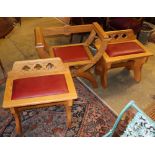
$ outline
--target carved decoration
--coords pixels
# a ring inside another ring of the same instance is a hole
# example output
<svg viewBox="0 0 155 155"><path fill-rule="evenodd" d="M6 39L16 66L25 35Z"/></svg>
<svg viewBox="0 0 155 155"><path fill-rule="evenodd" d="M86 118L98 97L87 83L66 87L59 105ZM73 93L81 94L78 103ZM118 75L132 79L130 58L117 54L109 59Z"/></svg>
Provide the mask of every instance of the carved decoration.
<svg viewBox="0 0 155 155"><path fill-rule="evenodd" d="M29 66L25 65L22 67L23 72L24 71L29 71L31 68Z"/></svg>
<svg viewBox="0 0 155 155"><path fill-rule="evenodd" d="M34 67L34 69L39 70L43 67L39 64L36 64Z"/></svg>
<svg viewBox="0 0 155 155"><path fill-rule="evenodd" d="M32 75L37 76L35 75L40 75L40 73L44 73L42 72L49 74L50 72L50 74L61 71L65 71L67 69L62 62L60 58L49 58L48 60L47 58L45 62L45 59L36 59L35 61L33 60L21 61L23 62L19 61L18 63L18 61L14 63L13 67L14 73L9 72L9 74L12 74L10 75L14 77L16 76L15 72L17 72L19 76L19 73L21 77L32 74Z"/></svg>
<svg viewBox="0 0 155 155"><path fill-rule="evenodd" d="M46 67L48 70L53 68L55 66L51 63L48 63L46 66Z"/></svg>

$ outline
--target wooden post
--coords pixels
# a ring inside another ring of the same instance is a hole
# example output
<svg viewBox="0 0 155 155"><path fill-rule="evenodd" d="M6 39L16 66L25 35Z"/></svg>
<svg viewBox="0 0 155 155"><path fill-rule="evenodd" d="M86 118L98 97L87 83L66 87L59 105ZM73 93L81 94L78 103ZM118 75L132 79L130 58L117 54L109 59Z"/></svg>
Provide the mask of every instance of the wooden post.
<svg viewBox="0 0 155 155"><path fill-rule="evenodd" d="M69 128L71 127L71 120L72 116L71 109L73 101L74 100L69 100L71 101L66 101L69 103L65 104L66 112L67 122L66 120L67 128Z"/></svg>
<svg viewBox="0 0 155 155"><path fill-rule="evenodd" d="M101 79L101 83L103 88L106 88L108 83L107 82L108 71L111 67L111 64L109 63L105 63L103 60L101 65L102 67Z"/></svg>
<svg viewBox="0 0 155 155"><path fill-rule="evenodd" d="M10 108L10 110L14 117L15 118L16 130L17 135L21 135L22 131L21 123L20 116L19 112L18 112L17 108Z"/></svg>
<svg viewBox="0 0 155 155"><path fill-rule="evenodd" d="M146 58L142 58L140 59L136 59L133 66L134 75L134 79L138 82L140 82L141 78L141 73L142 67L146 60Z"/></svg>

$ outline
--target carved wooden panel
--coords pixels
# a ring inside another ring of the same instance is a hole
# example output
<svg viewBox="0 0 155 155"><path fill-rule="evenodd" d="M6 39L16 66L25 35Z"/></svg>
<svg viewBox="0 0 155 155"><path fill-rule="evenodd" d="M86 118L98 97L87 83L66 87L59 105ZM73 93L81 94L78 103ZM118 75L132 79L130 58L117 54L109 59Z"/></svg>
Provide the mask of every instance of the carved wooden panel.
<svg viewBox="0 0 155 155"><path fill-rule="evenodd" d="M14 63L12 71L9 74L10 76L15 77L18 75L19 78L19 76L22 77L28 75L36 76L37 75L39 76L41 74L51 74L57 72L66 71L66 68L62 62L60 58L49 58L47 59L42 59L32 60L22 61L18 61Z"/></svg>
<svg viewBox="0 0 155 155"><path fill-rule="evenodd" d="M114 31L110 31L106 32L106 33L111 40L109 41L111 42L115 43L113 42L119 42L131 40L136 39L136 37L131 29L127 29L129 30L124 30Z"/></svg>

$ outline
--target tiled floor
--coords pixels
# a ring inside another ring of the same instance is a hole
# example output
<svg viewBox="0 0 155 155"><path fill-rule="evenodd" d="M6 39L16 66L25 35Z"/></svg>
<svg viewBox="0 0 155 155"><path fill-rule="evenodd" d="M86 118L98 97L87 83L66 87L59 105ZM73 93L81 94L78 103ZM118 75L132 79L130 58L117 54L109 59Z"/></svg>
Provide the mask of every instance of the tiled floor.
<svg viewBox="0 0 155 155"><path fill-rule="evenodd" d="M151 57L148 62L144 65L142 73L142 80L140 83L136 83L132 77L132 74L125 70L121 69L114 69L109 72L108 83L108 88L103 90L100 84L99 77L96 77L98 81L99 87L98 89L95 89L95 92L101 96L107 103L111 108L118 112L123 108L123 106L131 100L135 100L140 108L144 109L145 108L154 102L155 104L155 100L153 97L155 94L155 57ZM34 31L34 27L39 26L60 26L64 24L55 18L22 18L22 22L21 26L17 25L11 33L4 39L0 39L0 58L1 58L5 68L7 71L11 70L14 61L29 59L37 59L38 57L35 48ZM65 42L66 44L69 40L69 37L64 37L60 39L56 38L55 37L54 42L59 41L60 44ZM150 43L145 46L151 51L151 52L155 54L155 44ZM2 105L3 95L5 84L0 87L0 106ZM54 40L46 40L52 44ZM86 82L88 85L90 83Z"/></svg>

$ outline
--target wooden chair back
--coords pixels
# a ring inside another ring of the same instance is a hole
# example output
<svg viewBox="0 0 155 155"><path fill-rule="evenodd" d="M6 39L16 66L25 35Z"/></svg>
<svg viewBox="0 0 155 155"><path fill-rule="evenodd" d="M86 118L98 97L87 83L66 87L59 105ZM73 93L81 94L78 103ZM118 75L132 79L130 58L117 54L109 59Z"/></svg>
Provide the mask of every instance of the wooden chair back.
<svg viewBox="0 0 155 155"><path fill-rule="evenodd" d="M107 31L106 34L110 39L109 43L115 43L129 41L136 39L136 37L132 29L128 29L126 30L112 31Z"/></svg>
<svg viewBox="0 0 155 155"><path fill-rule="evenodd" d="M8 75L10 77L13 79L25 78L28 77L48 75L54 74L61 73L68 71L68 68L65 66L60 58L50 58L48 59L40 59L25 61L16 61L13 66L12 71L9 72Z"/></svg>

